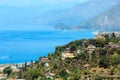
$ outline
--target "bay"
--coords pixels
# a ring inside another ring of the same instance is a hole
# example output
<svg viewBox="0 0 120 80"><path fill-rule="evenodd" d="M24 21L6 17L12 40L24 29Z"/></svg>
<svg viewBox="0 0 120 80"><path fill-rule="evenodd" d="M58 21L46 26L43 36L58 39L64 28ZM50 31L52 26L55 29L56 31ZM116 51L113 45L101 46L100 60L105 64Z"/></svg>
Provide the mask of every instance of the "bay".
<svg viewBox="0 0 120 80"><path fill-rule="evenodd" d="M70 41L82 39L85 38L83 39L93 38L94 36L91 30L68 30L70 31L65 30L61 31L63 30L42 30L38 31L0 31L0 64L13 63L18 63L27 62L25 61L29 62L29 61L38 59L38 58L43 56L47 56L48 52L52 53L53 51L54 53L55 46L61 45L61 46L66 44L70 42Z"/></svg>

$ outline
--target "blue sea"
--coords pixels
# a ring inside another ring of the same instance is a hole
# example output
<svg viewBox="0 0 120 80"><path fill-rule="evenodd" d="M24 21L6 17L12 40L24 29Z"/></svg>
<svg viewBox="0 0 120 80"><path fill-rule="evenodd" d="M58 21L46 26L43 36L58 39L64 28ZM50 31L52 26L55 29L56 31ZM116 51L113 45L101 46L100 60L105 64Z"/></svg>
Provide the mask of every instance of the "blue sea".
<svg viewBox="0 0 120 80"><path fill-rule="evenodd" d="M84 39L93 38L94 36L92 32L93 31L87 30L73 30L69 31L71 30L67 31L63 30L65 31L57 30L41 30L39 31L0 31L0 64L13 63L20 63L28 61L26 62L28 62L32 60L34 61L35 60L42 56L47 56L48 52L54 52L55 46L62 45L64 45L70 42L70 41L77 40L84 38Z"/></svg>

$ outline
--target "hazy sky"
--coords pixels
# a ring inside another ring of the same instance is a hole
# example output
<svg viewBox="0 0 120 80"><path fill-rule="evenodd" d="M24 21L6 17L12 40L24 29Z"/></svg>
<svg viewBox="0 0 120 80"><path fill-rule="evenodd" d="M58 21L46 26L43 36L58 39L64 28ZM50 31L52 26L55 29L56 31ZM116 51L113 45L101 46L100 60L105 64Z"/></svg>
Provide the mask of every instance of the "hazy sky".
<svg viewBox="0 0 120 80"><path fill-rule="evenodd" d="M0 15L0 30L13 29L20 29L18 28L22 29L23 27L17 26L10 26L11 24L15 24L15 25L22 22L24 20L28 19L29 17L33 17L33 19L40 15L42 13L48 11L46 10L59 9L63 9L70 8L77 4L83 3L87 1L91 1L89 0L0 0L0 12L1 10ZM25 29L29 29L29 26L24 26L24 30ZM33 29L35 28L39 28L39 29L42 27L33 27ZM32 27L31 28L32 30Z"/></svg>
<svg viewBox="0 0 120 80"><path fill-rule="evenodd" d="M58 6L63 7L61 6L66 7L70 5L73 5L78 3L82 3L87 1L91 1L89 0L0 0L0 5L14 6L18 7L16 6L20 7L23 6L21 7L26 6L40 5L43 6L41 5L48 6ZM66 6L66 4L67 4L67 5Z"/></svg>

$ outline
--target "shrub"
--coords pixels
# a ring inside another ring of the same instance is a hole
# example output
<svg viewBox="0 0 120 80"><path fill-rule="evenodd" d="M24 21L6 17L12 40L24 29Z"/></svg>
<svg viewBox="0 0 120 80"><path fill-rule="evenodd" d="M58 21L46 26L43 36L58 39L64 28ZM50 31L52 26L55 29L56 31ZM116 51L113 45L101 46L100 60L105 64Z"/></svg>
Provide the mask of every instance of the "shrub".
<svg viewBox="0 0 120 80"><path fill-rule="evenodd" d="M95 78L95 80L103 80L103 77L102 76L96 75Z"/></svg>

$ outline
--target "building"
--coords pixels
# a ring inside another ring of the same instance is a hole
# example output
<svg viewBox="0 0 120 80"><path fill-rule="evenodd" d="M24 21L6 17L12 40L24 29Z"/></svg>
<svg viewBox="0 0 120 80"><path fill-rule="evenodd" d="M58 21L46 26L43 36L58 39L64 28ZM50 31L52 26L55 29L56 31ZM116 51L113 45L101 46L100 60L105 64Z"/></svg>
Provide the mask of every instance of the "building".
<svg viewBox="0 0 120 80"><path fill-rule="evenodd" d="M112 42L109 42L108 45L109 48L113 48L116 47L116 44Z"/></svg>
<svg viewBox="0 0 120 80"><path fill-rule="evenodd" d="M92 51L94 51L96 47L94 46L89 45L86 50L88 54L89 52L90 54L94 52Z"/></svg>
<svg viewBox="0 0 120 80"><path fill-rule="evenodd" d="M97 47L89 45L86 50L89 55L89 60L90 62L92 58L91 55L95 49Z"/></svg>
<svg viewBox="0 0 120 80"><path fill-rule="evenodd" d="M105 34L107 33L103 32L92 32L95 34L95 38L98 39L105 39Z"/></svg>
<svg viewBox="0 0 120 80"><path fill-rule="evenodd" d="M44 76L49 79L53 79L56 74L49 72Z"/></svg>
<svg viewBox="0 0 120 80"><path fill-rule="evenodd" d="M48 63L49 61L50 60L46 57L42 57L41 59L40 57L40 63Z"/></svg>
<svg viewBox="0 0 120 80"><path fill-rule="evenodd" d="M120 32L104 32L100 31L102 32L92 32L95 34L95 38L98 39L106 39L105 34L106 36L107 34L110 39L112 34L113 35L117 37L120 37Z"/></svg>
<svg viewBox="0 0 120 80"><path fill-rule="evenodd" d="M44 64L45 67L49 67L49 64L47 63Z"/></svg>
<svg viewBox="0 0 120 80"><path fill-rule="evenodd" d="M88 64L84 64L83 67L88 69L88 68L92 67Z"/></svg>
<svg viewBox="0 0 120 80"><path fill-rule="evenodd" d="M71 52L70 48L66 48L64 52L62 53L61 58L63 60L65 60L67 58L74 58L76 53L77 52L73 51Z"/></svg>
<svg viewBox="0 0 120 80"><path fill-rule="evenodd" d="M63 60L65 60L67 58L74 58L74 56L75 58L74 53L62 53L61 58Z"/></svg>
<svg viewBox="0 0 120 80"><path fill-rule="evenodd" d="M5 74L0 74L0 80L6 78L8 76Z"/></svg>

